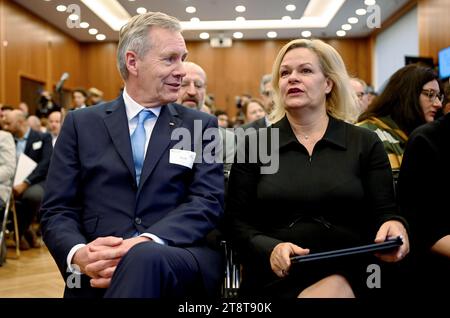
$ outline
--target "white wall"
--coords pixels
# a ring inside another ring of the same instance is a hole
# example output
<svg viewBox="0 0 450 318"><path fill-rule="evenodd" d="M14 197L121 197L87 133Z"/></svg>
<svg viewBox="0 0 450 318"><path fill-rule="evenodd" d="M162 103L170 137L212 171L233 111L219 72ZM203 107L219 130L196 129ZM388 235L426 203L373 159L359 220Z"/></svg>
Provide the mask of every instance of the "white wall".
<svg viewBox="0 0 450 318"><path fill-rule="evenodd" d="M405 55L412 56L419 56L418 13L417 7L415 7L387 29L377 35L376 39L374 63L374 77L373 82L376 92L380 89L394 72L405 65L404 58Z"/></svg>

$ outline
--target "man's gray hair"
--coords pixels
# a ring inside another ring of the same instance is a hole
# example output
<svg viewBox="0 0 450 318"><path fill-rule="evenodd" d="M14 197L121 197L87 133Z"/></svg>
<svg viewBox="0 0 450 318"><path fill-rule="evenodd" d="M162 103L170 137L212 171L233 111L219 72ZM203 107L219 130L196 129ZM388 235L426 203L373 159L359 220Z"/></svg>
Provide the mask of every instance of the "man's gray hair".
<svg viewBox="0 0 450 318"><path fill-rule="evenodd" d="M181 31L181 26L179 20L164 13L158 12L147 12L147 13L134 16L127 24L122 27L120 31L119 42L117 52L117 65L122 78L125 80L128 78L128 70L126 64L126 51L134 51L141 60L143 58L151 47L151 43L148 40L148 31L153 26L174 31Z"/></svg>
<svg viewBox="0 0 450 318"><path fill-rule="evenodd" d="M260 92L262 95L265 91L265 85L270 82L272 81L272 74L264 74L261 79L260 86Z"/></svg>

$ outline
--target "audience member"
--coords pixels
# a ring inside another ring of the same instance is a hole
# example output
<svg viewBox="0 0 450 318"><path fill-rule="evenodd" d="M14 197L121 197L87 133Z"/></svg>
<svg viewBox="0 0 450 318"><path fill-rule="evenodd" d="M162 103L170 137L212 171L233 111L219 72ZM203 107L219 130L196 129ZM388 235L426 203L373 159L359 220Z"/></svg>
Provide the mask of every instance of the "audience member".
<svg viewBox="0 0 450 318"><path fill-rule="evenodd" d="M16 206L21 242L21 249L29 249L31 244L32 247L40 247L39 243L34 232L30 227L34 218L38 217L38 213L44 192L44 185L52 152L51 138L49 134L39 132L31 129L23 112L19 110L13 110L6 113L4 125L4 129L12 133L16 141L16 157L17 159L23 154L27 156L34 161L37 165L33 171L20 183L14 186L14 197L16 202Z"/></svg>
<svg viewBox="0 0 450 318"><path fill-rule="evenodd" d="M60 132L62 121L62 113L58 111L56 111L51 113L48 117L48 131L50 134L52 138L52 144L54 148L55 144Z"/></svg>
<svg viewBox="0 0 450 318"><path fill-rule="evenodd" d="M269 126L269 122L266 114L264 106L261 100L252 98L242 106L242 111L245 117L245 123L242 127L244 130L251 127L256 129L263 128Z"/></svg>
<svg viewBox="0 0 450 318"><path fill-rule="evenodd" d="M91 107L92 106L99 104L103 102L103 97L104 93L100 90L94 87L90 87L88 91L88 103Z"/></svg>
<svg viewBox="0 0 450 318"><path fill-rule="evenodd" d="M206 129L217 128L216 119L203 113L175 104L185 72L182 62L188 56L179 21L163 13L148 12L133 17L120 31L117 58L118 67L125 84L124 93L114 101L68 113L56 144L49 172L42 212L43 238L67 282L67 276L80 275L80 288L65 287L65 297L108 297L129 298L146 297L153 298L215 295L221 282L223 260L220 254L206 246L205 237L216 225L223 212L223 165L216 163L206 163L202 156L205 149L215 148L217 142L203 138ZM173 136L187 133L192 137L184 141L191 149L180 149L180 140ZM193 145L201 145L199 150Z"/></svg>
<svg viewBox="0 0 450 318"><path fill-rule="evenodd" d="M362 113L367 110L369 102L368 97L368 95L366 91L367 87L367 85L362 79L354 77L351 77L350 80L351 85L355 92L358 99L359 109L359 113Z"/></svg>
<svg viewBox="0 0 450 318"><path fill-rule="evenodd" d="M437 120L417 128L410 136L405 150L398 183L400 209L410 222L412 235L411 239L415 271L410 277L414 280L411 286L413 290L413 296L421 295L426 297L443 296L442 292L449 289L450 281L450 216L445 201L448 191L446 185L450 177L450 171L448 167L450 160L450 113Z"/></svg>
<svg viewBox="0 0 450 318"><path fill-rule="evenodd" d="M41 132L46 132L46 127L44 127L41 125L41 121L37 116L31 115L32 116L28 116L27 121L30 128L36 131Z"/></svg>
<svg viewBox="0 0 450 318"><path fill-rule="evenodd" d="M263 102L266 113L268 114L272 111L274 103L273 98L272 76L272 74L266 74L262 76L260 84L260 91L262 102Z"/></svg>
<svg viewBox="0 0 450 318"><path fill-rule="evenodd" d="M391 76L384 90L370 106L367 111L360 115L358 126L364 127L376 132L381 140L388 155L392 170L398 170L401 164L405 145L409 134L416 128L421 125L434 120L436 113L442 106L443 97L440 91L437 74L431 69L414 64L410 64L400 69Z"/></svg>
<svg viewBox="0 0 450 318"><path fill-rule="evenodd" d="M215 113L216 118L217 116L218 122L219 127L226 128L230 127L229 126L229 119L228 115L225 111L219 110L218 109Z"/></svg>
<svg viewBox="0 0 450 318"><path fill-rule="evenodd" d="M84 89L80 88L76 89L75 88L72 92L72 99L73 105L72 110L75 110L85 108L87 107L87 97L88 97L87 93Z"/></svg>
<svg viewBox="0 0 450 318"><path fill-rule="evenodd" d="M388 262L397 262L407 254L409 249L408 238L403 219L397 214L389 162L381 142L375 134L345 122L353 120L356 103L343 60L335 49L320 40L299 39L286 44L279 52L273 66L273 82L275 106L273 114L273 125L257 132L258 142L245 142L247 158L264 151L279 166L275 173L262 173L268 164L260 159L256 162L234 163L231 170L226 214L230 217L229 229L236 249L243 265L241 290L243 295L295 298L300 297L353 297L367 293L367 265L379 263L377 259ZM405 242L399 249L382 254L310 262L291 266L290 256L326 251L373 242L382 242L392 236L402 236Z"/></svg>

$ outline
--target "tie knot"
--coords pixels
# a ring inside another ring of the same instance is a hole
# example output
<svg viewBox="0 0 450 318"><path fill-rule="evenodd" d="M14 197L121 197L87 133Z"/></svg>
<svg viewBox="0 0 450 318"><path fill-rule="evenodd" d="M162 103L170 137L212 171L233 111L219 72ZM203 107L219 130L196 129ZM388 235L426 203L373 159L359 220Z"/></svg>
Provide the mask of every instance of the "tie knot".
<svg viewBox="0 0 450 318"><path fill-rule="evenodd" d="M148 110L142 110L138 115L138 124L142 124L148 119L153 117L154 115L154 113Z"/></svg>

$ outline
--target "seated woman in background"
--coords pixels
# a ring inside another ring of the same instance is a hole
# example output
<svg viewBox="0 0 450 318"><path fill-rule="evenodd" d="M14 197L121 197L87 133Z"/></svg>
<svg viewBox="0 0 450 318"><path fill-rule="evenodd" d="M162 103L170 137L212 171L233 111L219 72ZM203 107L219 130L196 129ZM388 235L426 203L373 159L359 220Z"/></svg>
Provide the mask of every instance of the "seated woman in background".
<svg viewBox="0 0 450 318"><path fill-rule="evenodd" d="M392 75L383 91L373 102L366 111L359 117L357 125L375 131L382 141L389 158L390 163L393 170L399 169L401 164L405 145L409 135L415 128L426 123L434 120L437 112L442 106L442 102L437 74L432 69L415 64L411 64L400 69Z"/></svg>
<svg viewBox="0 0 450 318"><path fill-rule="evenodd" d="M426 289L427 295L438 295L443 290L447 290L450 285L450 217L449 208L444 203L449 191L446 185L450 179L450 171L448 167L450 160L450 113L433 122L416 129L411 135L406 147L399 177L399 201L401 210L410 222L412 235L411 240L415 243L412 255L415 262L414 286L417 290L422 292Z"/></svg>
<svg viewBox="0 0 450 318"><path fill-rule="evenodd" d="M243 113L245 117L245 124L250 123L263 118L267 115L266 114L264 107L263 102L258 99L252 98L243 104L242 109Z"/></svg>
<svg viewBox="0 0 450 318"><path fill-rule="evenodd" d="M379 259L389 262L398 262L409 252L409 245L403 219L397 215L390 167L386 153L380 140L373 132L348 124L343 120L352 121L351 113L357 110L356 97L352 92L345 66L340 56L334 48L319 40L293 40L280 50L273 66L273 84L275 95L275 108L272 117L274 123L271 127L257 131L260 148L255 150L257 143L245 143L246 153L272 146L272 159L279 163L278 170L271 174L264 174L261 163L241 163L238 155L231 171L227 204L228 229L243 266L242 294L292 298L299 297L351 297L364 294L367 277L367 265L375 262ZM387 238L402 235L405 244L389 253L376 255L337 258L333 260L308 262L291 266L289 257L377 242L384 242ZM275 145L269 140L278 135ZM279 157L273 155L278 151Z"/></svg>

